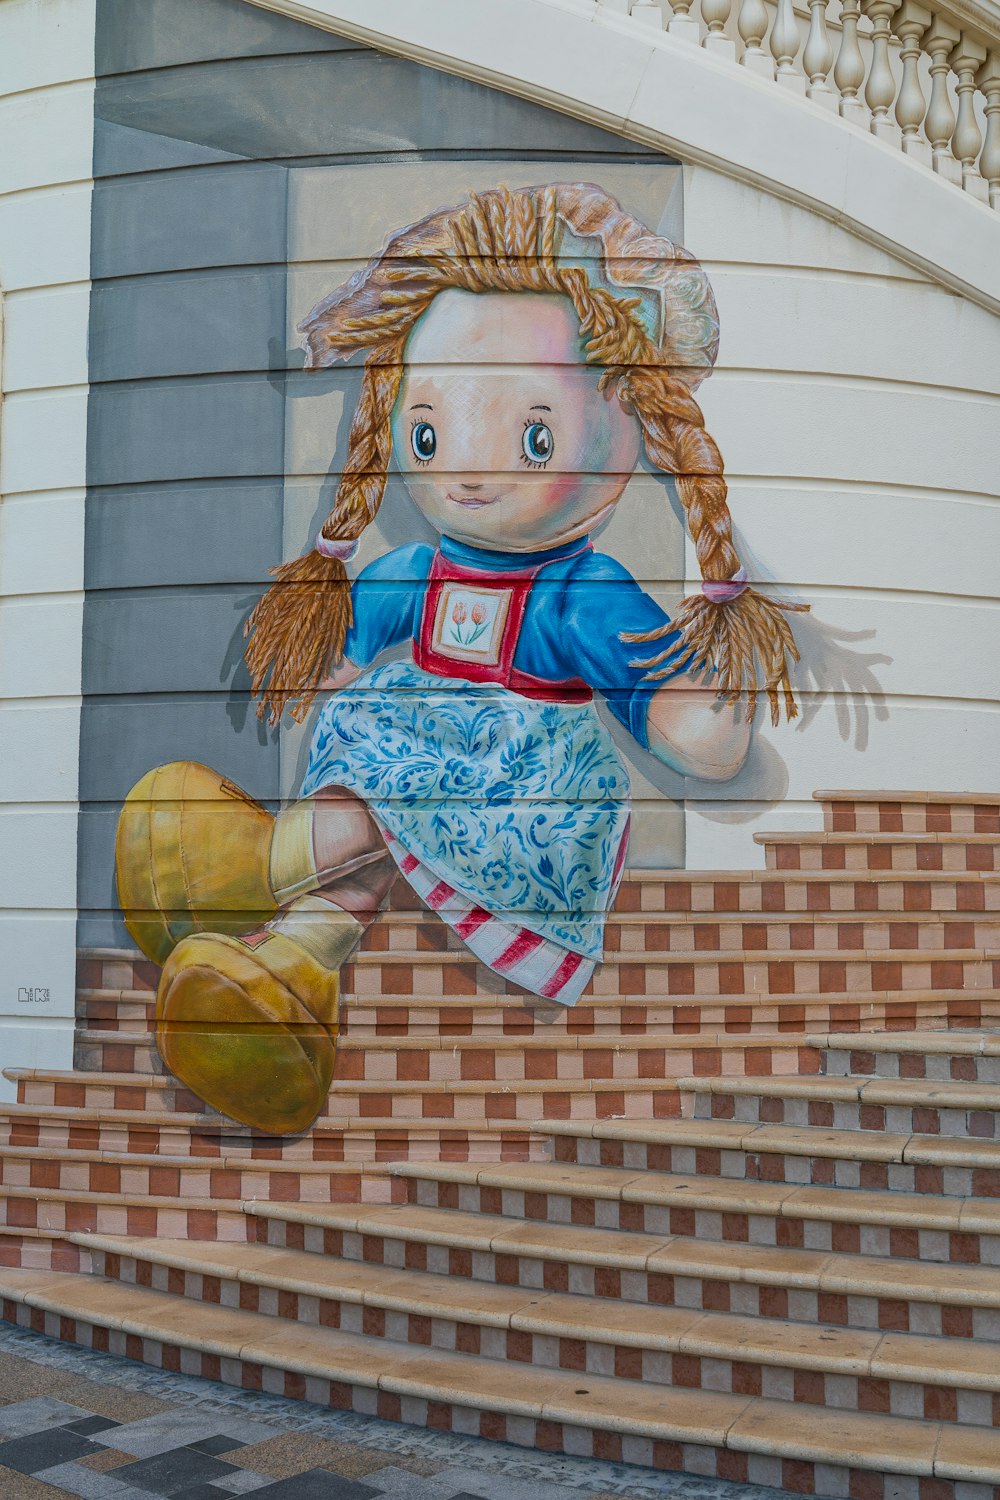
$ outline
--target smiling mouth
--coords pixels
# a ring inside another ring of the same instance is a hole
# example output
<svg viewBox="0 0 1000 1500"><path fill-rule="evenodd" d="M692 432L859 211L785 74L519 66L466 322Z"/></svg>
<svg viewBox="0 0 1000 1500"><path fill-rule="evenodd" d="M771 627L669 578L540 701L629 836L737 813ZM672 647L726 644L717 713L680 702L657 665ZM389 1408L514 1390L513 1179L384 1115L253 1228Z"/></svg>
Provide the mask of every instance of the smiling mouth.
<svg viewBox="0 0 1000 1500"><path fill-rule="evenodd" d="M476 509L491 505L499 501L502 497L498 494L486 497L475 495L465 497L448 494L448 500L468 509Z"/></svg>

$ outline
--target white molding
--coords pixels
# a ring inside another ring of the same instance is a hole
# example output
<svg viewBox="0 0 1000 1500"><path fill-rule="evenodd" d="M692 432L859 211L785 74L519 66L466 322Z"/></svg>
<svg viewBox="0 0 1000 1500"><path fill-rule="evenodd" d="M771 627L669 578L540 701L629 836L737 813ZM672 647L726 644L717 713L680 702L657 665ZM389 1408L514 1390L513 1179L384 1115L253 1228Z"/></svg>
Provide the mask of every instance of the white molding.
<svg viewBox="0 0 1000 1500"><path fill-rule="evenodd" d="M5 395L0 413L0 497L0 765L0 842L4 855L0 878L0 1050L5 1064L44 1057L52 1067L71 1064L72 1024L73 1005L76 926L76 860L82 643L83 532L86 473L87 356L92 180L95 0L0 0L0 287L6 295L7 336L0 363ZM46 1005L19 1003L22 988L49 992Z"/></svg>
<svg viewBox="0 0 1000 1500"><path fill-rule="evenodd" d="M607 19L608 11L572 0L422 0L246 0L251 4L544 105L694 163L702 164L814 211L993 312L1000 312L1000 239L997 214L898 150L803 99L669 34Z"/></svg>

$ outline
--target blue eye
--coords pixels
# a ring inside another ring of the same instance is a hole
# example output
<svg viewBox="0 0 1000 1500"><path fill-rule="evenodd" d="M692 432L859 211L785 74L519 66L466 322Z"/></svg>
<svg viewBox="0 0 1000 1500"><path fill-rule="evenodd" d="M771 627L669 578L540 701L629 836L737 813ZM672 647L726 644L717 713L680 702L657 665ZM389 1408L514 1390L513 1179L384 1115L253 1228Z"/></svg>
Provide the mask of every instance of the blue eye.
<svg viewBox="0 0 1000 1500"><path fill-rule="evenodd" d="M411 432L411 446L414 456L418 462L429 462L436 452L436 433L432 425L425 421L421 421L414 425Z"/></svg>
<svg viewBox="0 0 1000 1500"><path fill-rule="evenodd" d="M550 428L542 422L533 422L525 427L522 438L522 448L525 459L532 465L543 465L548 462L554 452L554 439Z"/></svg>

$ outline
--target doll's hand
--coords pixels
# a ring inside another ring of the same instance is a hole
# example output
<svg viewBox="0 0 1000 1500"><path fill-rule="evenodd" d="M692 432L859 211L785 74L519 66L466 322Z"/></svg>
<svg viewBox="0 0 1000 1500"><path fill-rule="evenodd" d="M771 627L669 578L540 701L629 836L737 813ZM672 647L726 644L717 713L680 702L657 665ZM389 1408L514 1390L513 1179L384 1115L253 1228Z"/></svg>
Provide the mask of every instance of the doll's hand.
<svg viewBox="0 0 1000 1500"><path fill-rule="evenodd" d="M725 781L736 775L744 763L749 749L751 728L741 704L726 704L719 699L709 680L701 673L697 678L690 675L669 681L652 695L647 717L648 748L658 759L684 775L711 781Z"/></svg>

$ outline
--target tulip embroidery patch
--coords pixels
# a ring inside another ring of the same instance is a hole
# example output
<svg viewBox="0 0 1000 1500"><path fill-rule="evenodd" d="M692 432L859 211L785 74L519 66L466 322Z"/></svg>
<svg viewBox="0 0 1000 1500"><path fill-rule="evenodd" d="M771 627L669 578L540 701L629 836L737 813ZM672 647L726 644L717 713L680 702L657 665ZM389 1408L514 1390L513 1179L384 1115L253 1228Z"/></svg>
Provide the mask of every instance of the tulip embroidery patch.
<svg viewBox="0 0 1000 1500"><path fill-rule="evenodd" d="M464 585L446 584L441 591L434 623L433 646L436 651L457 660L473 661L488 665L498 664L504 628L510 608L512 593L511 589L489 590Z"/></svg>

